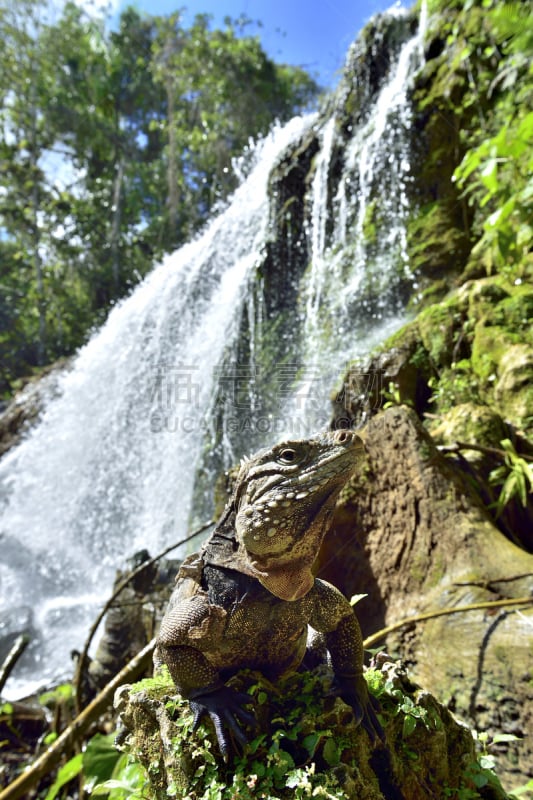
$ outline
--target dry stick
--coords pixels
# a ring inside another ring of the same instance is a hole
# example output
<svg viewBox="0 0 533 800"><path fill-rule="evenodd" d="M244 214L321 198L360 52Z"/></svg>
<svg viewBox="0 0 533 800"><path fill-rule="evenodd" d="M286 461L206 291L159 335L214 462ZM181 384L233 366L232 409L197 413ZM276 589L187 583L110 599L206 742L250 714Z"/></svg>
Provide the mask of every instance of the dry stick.
<svg viewBox="0 0 533 800"><path fill-rule="evenodd" d="M155 637L149 644L122 669L72 722L46 751L29 767L0 793L0 800L16 800L21 797L57 764L64 753L71 749L76 740L79 740L93 722L98 719L107 707L111 704L115 690L121 685L132 681L144 672L150 662L155 643Z"/></svg>
<svg viewBox="0 0 533 800"><path fill-rule="evenodd" d="M416 622L424 621L446 615L477 610L506 607L516 605L533 604L533 596L526 596L528 597L506 599L497 601L489 601L438 610L414 616L390 625L378 631L365 639L363 643L364 648L368 648L390 633Z"/></svg>
<svg viewBox="0 0 533 800"><path fill-rule="evenodd" d="M84 668L87 660L88 651L94 636L103 618L106 614L117 597L130 582L135 577L147 568L162 558L174 549L188 542L203 532L213 524L212 520L205 523L188 536L180 541L168 547L156 556L145 562L127 575L117 586L101 610L90 629L87 639L78 659L73 683L74 689L76 714L80 714L82 707L81 688Z"/></svg>
<svg viewBox="0 0 533 800"><path fill-rule="evenodd" d="M13 645L0 668L0 695L16 663L26 648L30 641L30 637L26 634L21 634L15 641Z"/></svg>
<svg viewBox="0 0 533 800"><path fill-rule="evenodd" d="M493 455L505 458L508 454L504 449L497 448L458 441L455 441L453 444L440 446L437 448L442 454L459 452L461 450L470 450L479 452L490 455ZM516 454L521 458L528 461L533 461L533 456L523 453Z"/></svg>

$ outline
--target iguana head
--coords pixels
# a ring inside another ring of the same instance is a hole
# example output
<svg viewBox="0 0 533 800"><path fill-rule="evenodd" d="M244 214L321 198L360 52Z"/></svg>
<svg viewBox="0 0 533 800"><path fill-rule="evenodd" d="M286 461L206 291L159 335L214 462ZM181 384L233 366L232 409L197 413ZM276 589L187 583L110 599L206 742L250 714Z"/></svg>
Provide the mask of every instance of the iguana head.
<svg viewBox="0 0 533 800"><path fill-rule="evenodd" d="M245 571L253 574L273 594L285 600L296 600L308 592L315 581L310 570L317 556L326 529L326 525L340 491L351 474L365 456L362 438L350 430L331 431L306 440L285 441L268 450L262 451L243 463L237 477L234 502L236 514L235 528L241 566L246 563Z"/></svg>

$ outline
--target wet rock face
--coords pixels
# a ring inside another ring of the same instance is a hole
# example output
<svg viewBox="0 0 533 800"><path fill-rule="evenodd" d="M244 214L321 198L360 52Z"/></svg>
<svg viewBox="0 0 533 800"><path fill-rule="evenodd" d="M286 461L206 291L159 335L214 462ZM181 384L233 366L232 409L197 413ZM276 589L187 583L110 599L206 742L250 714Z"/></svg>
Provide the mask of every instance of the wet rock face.
<svg viewBox="0 0 533 800"><path fill-rule="evenodd" d="M319 149L319 140L315 132L311 129L296 146L283 159L273 170L269 182L269 192L271 199L271 220L275 235L267 243L265 260L261 268L261 273L264 279L264 292L266 312L269 318L289 309L293 310L296 305L299 281L309 261L309 244L305 233L306 208L306 197L313 160Z"/></svg>
<svg viewBox="0 0 533 800"><path fill-rule="evenodd" d="M386 401L386 395L393 386L399 399L411 405L418 410L427 409L431 393L428 382L429 374L417 366L415 356L419 342L413 329L413 337L407 333L402 342L372 356L349 371L344 377L341 391L332 398L333 408L332 428L338 428L363 426L381 409Z"/></svg>
<svg viewBox="0 0 533 800"><path fill-rule="evenodd" d="M528 598L533 590L533 556L510 541L498 529L455 461L441 454L413 411L404 406L394 406L373 417L365 428L369 462L343 493L330 534L326 537L320 557L319 576L336 584L347 596L367 592L368 596L357 607L364 634L423 612L508 598ZM530 679L531 628L533 611L528 603L515 609L480 610L445 616L408 627L387 638L387 649L407 659L415 679L480 731L525 735L533 715L533 692ZM498 753L498 763L507 786L516 787L533 768L533 750L527 736L521 742L509 744L506 754Z"/></svg>
<svg viewBox="0 0 533 800"><path fill-rule="evenodd" d="M362 122L392 63L404 42L415 33L418 23L417 17L413 15L399 15L394 18L383 15L373 18L360 36L349 49L343 73L343 77L336 96L337 112L341 121L341 128L349 139L352 126Z"/></svg>
<svg viewBox="0 0 533 800"><path fill-rule="evenodd" d="M68 359L61 359L57 363L46 369L41 377L28 382L5 408L0 407L0 457L18 443L31 426L37 421L46 403L56 394L58 381L62 371L68 367L69 363Z"/></svg>

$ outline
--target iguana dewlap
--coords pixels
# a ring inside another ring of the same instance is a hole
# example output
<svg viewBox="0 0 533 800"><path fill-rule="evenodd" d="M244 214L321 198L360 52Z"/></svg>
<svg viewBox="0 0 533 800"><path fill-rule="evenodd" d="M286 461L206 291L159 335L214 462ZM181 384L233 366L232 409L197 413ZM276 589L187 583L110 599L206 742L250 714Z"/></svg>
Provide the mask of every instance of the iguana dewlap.
<svg viewBox="0 0 533 800"><path fill-rule="evenodd" d="M351 705L357 718L373 737L383 735L362 675L363 654L362 639L358 622L348 600L331 584L313 577L311 570L340 490L364 457L362 438L349 431L326 432L308 440L283 442L242 462L232 497L215 529L200 553L185 559L160 629L155 659L157 664L165 662L180 694L189 699L197 720L207 711L213 720L222 752L226 757L229 749L228 728L241 743L246 740L237 720L253 725L253 716L241 708L252 699L225 686L224 682L241 668L258 669L271 681L299 667L307 650L308 626L322 636L329 654L339 695Z"/></svg>

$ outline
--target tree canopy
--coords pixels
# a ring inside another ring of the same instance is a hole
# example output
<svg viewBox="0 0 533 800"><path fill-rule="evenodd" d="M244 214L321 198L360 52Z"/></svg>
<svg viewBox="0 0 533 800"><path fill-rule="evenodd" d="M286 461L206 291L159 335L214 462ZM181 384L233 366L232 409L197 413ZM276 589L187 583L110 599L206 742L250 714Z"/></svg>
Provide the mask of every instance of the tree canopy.
<svg viewBox="0 0 533 800"><path fill-rule="evenodd" d="M10 393L19 377L72 351L83 342L91 328L103 320L110 306L129 291L162 255L180 245L204 224L214 205L228 196L237 182L230 163L251 138L265 133L276 118L283 122L315 100L320 87L303 69L274 62L264 51L257 36L248 34L248 21L226 19L222 28L214 28L210 16L198 14L190 26L183 23L185 8L169 16L146 16L129 7L121 14L117 29L109 30L104 17L89 16L74 3L67 3L59 16L52 21L46 0L0 0L0 151L2 178L0 197L0 393Z"/></svg>

